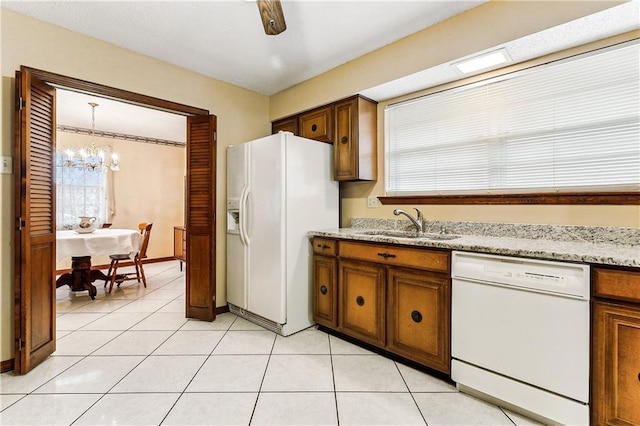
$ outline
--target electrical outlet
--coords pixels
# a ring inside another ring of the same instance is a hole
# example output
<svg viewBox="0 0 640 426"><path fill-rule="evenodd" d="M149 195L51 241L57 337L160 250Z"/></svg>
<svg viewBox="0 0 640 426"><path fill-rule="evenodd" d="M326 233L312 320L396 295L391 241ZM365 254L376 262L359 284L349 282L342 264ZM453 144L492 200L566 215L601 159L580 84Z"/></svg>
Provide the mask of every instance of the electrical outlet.
<svg viewBox="0 0 640 426"><path fill-rule="evenodd" d="M378 208L379 206L379 200L374 196L369 196L367 199L367 207L370 208Z"/></svg>
<svg viewBox="0 0 640 426"><path fill-rule="evenodd" d="M13 166L12 157L8 156L2 156L1 159L1 169L0 173L3 174L12 174L13 170Z"/></svg>

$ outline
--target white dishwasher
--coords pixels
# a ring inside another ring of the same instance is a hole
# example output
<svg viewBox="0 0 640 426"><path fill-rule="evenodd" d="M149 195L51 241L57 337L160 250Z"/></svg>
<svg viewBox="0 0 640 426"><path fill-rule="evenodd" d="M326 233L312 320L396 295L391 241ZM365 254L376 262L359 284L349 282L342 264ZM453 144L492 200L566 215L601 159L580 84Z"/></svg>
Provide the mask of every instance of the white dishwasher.
<svg viewBox="0 0 640 426"><path fill-rule="evenodd" d="M495 398L558 423L573 425L589 425L589 403L590 285L588 265L461 252L452 253L452 313L451 332L452 378L461 390L472 390Z"/></svg>

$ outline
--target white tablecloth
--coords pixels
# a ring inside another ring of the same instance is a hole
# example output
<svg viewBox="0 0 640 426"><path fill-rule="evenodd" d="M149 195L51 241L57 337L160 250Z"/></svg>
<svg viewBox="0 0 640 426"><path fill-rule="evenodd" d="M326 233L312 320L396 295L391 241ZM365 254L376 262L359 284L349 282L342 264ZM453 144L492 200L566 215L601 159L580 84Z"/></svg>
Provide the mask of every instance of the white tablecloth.
<svg viewBox="0 0 640 426"><path fill-rule="evenodd" d="M134 253L138 251L141 245L142 239L142 235L138 230L128 229L118 229L107 228L103 229L96 229L94 232L86 234L79 234L72 230L57 231L56 236L56 261L59 262L64 259L74 256L91 256L130 253Z"/></svg>

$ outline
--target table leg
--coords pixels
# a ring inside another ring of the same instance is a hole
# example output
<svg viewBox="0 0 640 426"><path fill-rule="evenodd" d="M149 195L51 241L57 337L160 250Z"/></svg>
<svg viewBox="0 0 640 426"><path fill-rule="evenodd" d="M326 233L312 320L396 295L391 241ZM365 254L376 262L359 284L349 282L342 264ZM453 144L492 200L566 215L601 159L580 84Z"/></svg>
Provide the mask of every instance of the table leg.
<svg viewBox="0 0 640 426"><path fill-rule="evenodd" d="M91 256L82 256L80 257L72 257L72 272L61 275L56 282L56 288L66 285L69 285L72 291L88 291L90 297L94 300L97 294L97 288L91 283L97 279L107 279L108 277L99 270L91 270Z"/></svg>

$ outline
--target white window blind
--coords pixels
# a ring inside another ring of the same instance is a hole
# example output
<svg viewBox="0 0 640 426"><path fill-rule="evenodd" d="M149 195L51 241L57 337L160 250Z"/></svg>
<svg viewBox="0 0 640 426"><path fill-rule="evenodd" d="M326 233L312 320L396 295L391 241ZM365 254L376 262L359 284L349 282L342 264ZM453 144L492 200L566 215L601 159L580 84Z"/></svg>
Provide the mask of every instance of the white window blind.
<svg viewBox="0 0 640 426"><path fill-rule="evenodd" d="M482 194L544 192L640 190L640 44L634 42L543 65L389 106L385 110L385 178L387 195Z"/></svg>

